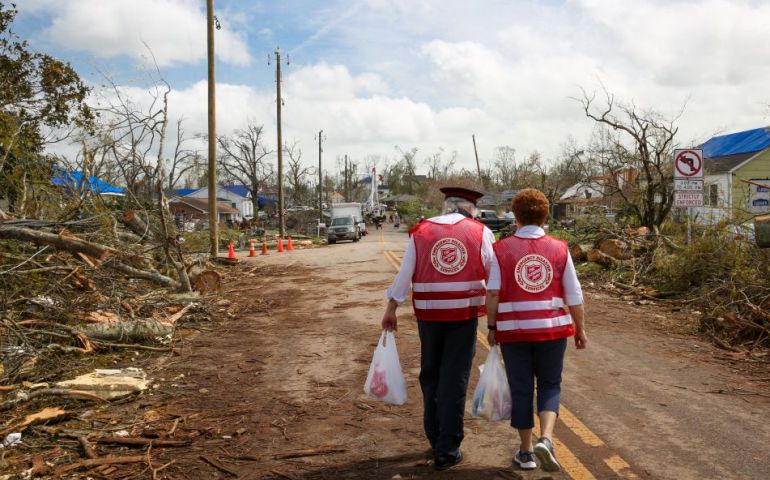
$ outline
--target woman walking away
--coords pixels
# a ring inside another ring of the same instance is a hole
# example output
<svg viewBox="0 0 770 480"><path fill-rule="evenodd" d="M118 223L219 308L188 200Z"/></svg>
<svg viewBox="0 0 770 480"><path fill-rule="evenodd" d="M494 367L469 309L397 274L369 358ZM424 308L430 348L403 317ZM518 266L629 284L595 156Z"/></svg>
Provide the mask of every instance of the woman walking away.
<svg viewBox="0 0 770 480"><path fill-rule="evenodd" d="M560 384L567 338L574 335L575 348L584 349L588 341L585 330L582 292L566 242L544 234L543 226L549 213L549 205L545 196L537 189L524 189L515 196L511 204L518 228L515 234L494 244L495 257L492 262L487 291L489 345L500 343L512 396L511 426L518 430L522 445L512 460L521 468L527 470L536 468L535 455L544 471L551 472L560 470L552 442L553 431L560 405ZM535 382L537 382L537 409L540 425L540 437L533 447L533 405Z"/></svg>

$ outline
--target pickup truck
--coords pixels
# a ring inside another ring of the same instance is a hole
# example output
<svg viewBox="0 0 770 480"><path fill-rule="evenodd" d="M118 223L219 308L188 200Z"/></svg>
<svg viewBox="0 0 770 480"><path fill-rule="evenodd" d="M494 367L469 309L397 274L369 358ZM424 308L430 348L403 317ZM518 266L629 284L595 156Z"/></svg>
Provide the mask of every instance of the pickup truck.
<svg viewBox="0 0 770 480"><path fill-rule="evenodd" d="M491 231L499 231L515 224L514 219L499 218L495 210L479 210L476 219L486 225Z"/></svg>

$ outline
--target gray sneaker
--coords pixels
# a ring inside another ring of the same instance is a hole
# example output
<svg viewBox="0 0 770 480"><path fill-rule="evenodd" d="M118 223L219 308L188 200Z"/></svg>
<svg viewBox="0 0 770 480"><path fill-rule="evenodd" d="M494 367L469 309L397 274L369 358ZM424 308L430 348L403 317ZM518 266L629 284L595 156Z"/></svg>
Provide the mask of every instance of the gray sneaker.
<svg viewBox="0 0 770 480"><path fill-rule="evenodd" d="M542 470L546 472L556 472L560 471L560 466L554 454L554 448L551 440L545 437L541 437L534 447L534 453L540 461Z"/></svg>
<svg viewBox="0 0 770 480"><path fill-rule="evenodd" d="M534 470L537 466L535 460L534 452L525 452L520 450L514 455L513 459L514 463L518 465L522 470Z"/></svg>

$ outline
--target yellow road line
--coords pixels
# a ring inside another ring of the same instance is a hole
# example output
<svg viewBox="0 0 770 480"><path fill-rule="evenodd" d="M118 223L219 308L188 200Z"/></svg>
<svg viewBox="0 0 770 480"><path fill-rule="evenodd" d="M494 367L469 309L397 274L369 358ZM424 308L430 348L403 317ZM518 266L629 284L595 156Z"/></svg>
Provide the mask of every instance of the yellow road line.
<svg viewBox="0 0 770 480"><path fill-rule="evenodd" d="M382 244L384 244L384 230L382 229L380 229L379 243Z"/></svg>
<svg viewBox="0 0 770 480"><path fill-rule="evenodd" d="M383 253L387 261L398 271L400 267L399 263L395 258L391 252L387 250L386 249Z"/></svg>
<svg viewBox="0 0 770 480"><path fill-rule="evenodd" d="M585 443L593 447L600 447L605 446L604 442L597 436L585 425L571 412L561 406L560 411L560 418L564 424L578 436Z"/></svg>
<svg viewBox="0 0 770 480"><path fill-rule="evenodd" d="M619 455L616 454L608 458L604 459L605 464L607 464L619 477L625 479L640 479L635 473L631 471L630 465L622 459Z"/></svg>
<svg viewBox="0 0 770 480"><path fill-rule="evenodd" d="M559 460L565 472L574 480L596 480L593 475L577 458L566 445L561 442L558 438L554 436L554 443L559 451ZM565 425L586 444L592 447L604 447L605 443L564 406L560 406L560 418ZM604 463L621 478L628 479L638 479L639 477L630 470L630 465L617 454L613 454L612 456L604 459ZM391 251L383 251L385 257L397 271L400 266L400 259ZM490 346L484 333L479 329L477 333L477 340L489 351Z"/></svg>

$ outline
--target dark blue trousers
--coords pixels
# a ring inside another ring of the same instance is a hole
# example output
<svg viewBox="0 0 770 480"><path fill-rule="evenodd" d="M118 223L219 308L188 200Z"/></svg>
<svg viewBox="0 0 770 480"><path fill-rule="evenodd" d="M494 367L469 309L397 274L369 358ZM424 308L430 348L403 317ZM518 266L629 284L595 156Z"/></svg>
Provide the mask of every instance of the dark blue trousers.
<svg viewBox="0 0 770 480"><path fill-rule="evenodd" d="M560 402L560 389L563 361L567 343L567 338L537 342L520 342L502 343L501 348L507 376L511 391L512 408L511 425L517 429L529 429L534 427L533 412L533 406L535 379L537 380L537 411L552 411L558 414Z"/></svg>
<svg viewBox="0 0 770 480"><path fill-rule="evenodd" d="M477 318L467 320L446 322L438 321L418 321L418 330L421 343L421 369L419 378L424 400L424 427L426 435L437 456L441 455L456 456L464 436L463 423L466 397L476 340Z"/></svg>

